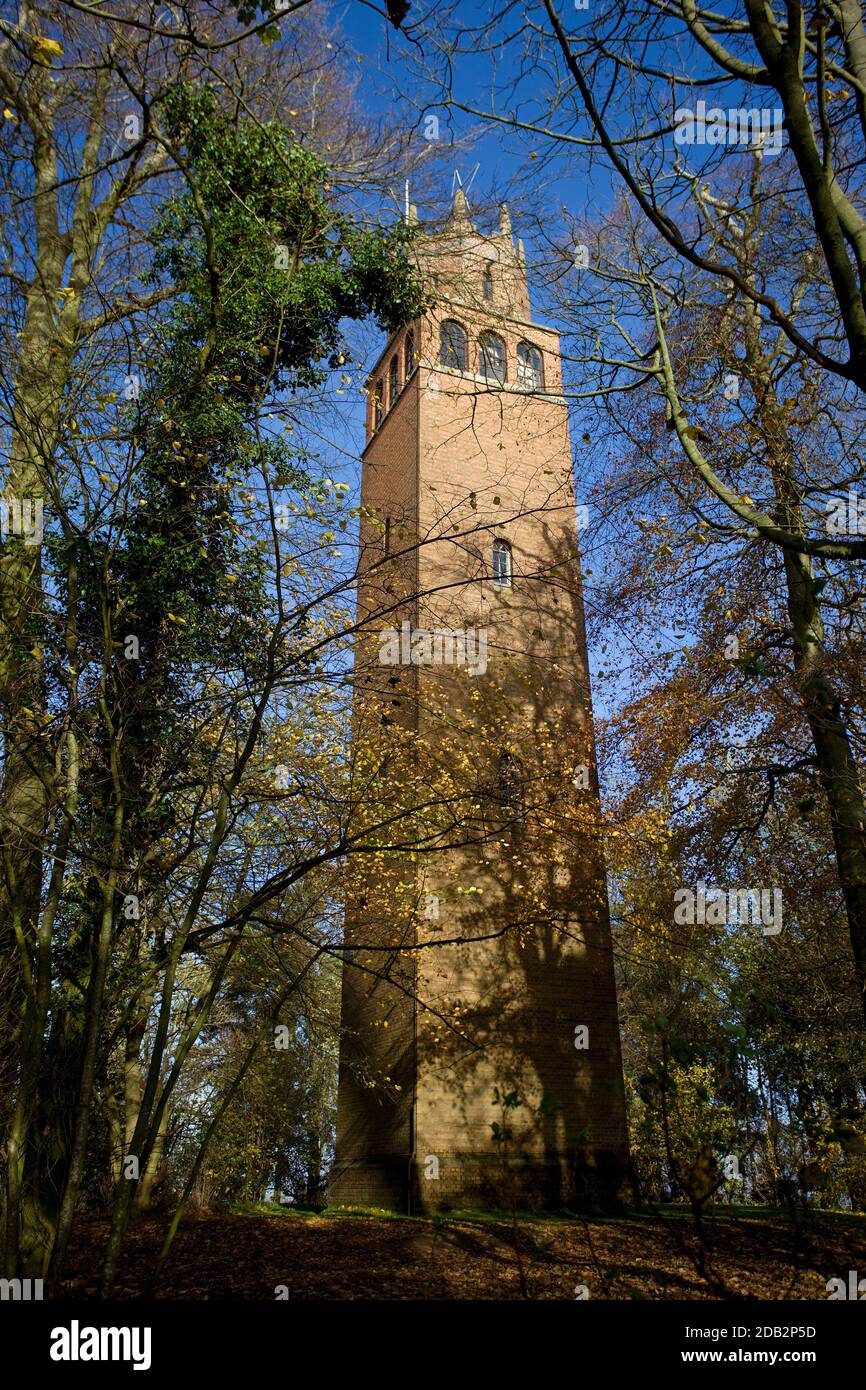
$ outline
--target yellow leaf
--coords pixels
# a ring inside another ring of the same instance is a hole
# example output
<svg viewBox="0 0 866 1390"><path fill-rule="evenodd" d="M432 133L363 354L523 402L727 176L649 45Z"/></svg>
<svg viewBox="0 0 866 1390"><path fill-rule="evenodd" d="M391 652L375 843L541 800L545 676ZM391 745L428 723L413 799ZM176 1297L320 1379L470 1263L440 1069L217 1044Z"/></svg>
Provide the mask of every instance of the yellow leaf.
<svg viewBox="0 0 866 1390"><path fill-rule="evenodd" d="M64 52L62 45L56 40L40 36L34 36L31 40L31 46L38 61L46 65L50 65L51 57L55 55L62 56Z"/></svg>
<svg viewBox="0 0 866 1390"><path fill-rule="evenodd" d="M18 118L14 112L8 107L4 107L3 113L4 119L11 120L16 123L18 122Z"/></svg>

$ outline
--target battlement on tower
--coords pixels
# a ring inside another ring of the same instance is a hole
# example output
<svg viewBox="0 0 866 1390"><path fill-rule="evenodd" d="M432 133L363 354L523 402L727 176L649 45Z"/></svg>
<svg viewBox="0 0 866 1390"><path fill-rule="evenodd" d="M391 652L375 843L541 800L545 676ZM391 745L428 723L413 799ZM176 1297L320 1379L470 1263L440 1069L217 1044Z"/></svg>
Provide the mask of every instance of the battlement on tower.
<svg viewBox="0 0 866 1390"><path fill-rule="evenodd" d="M532 318L525 255L522 240L515 241L507 205L500 206L498 231L482 232L472 221L465 193L458 187L450 215L441 231L421 235L415 246L422 275L438 299L453 301L510 318L528 321ZM417 209L410 208L410 222L418 226Z"/></svg>

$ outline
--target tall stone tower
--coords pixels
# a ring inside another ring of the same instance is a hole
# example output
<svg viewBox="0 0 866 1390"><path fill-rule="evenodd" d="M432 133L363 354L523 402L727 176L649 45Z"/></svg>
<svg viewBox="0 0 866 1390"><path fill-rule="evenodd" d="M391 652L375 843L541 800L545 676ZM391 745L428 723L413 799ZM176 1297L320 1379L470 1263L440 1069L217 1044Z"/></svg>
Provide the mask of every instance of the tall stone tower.
<svg viewBox="0 0 866 1390"><path fill-rule="evenodd" d="M626 1124L577 542L578 523L557 333L531 319L524 252L502 207L498 232L477 230L461 189L443 231L419 238L419 260L436 307L391 338L370 377L363 471L354 729L359 815L369 812L371 844L383 849L352 860L347 898L337 1139L329 1201L414 1211L465 1206L611 1204L622 1190L627 1166Z"/></svg>

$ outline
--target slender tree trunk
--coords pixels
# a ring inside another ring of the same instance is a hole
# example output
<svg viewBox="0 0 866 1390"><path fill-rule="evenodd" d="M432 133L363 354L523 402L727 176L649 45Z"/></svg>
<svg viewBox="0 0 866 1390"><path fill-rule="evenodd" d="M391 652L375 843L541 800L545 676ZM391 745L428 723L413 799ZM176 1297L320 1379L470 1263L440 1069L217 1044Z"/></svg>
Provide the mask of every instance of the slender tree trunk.
<svg viewBox="0 0 866 1390"><path fill-rule="evenodd" d="M157 1129L157 1133L142 1176L136 1191L133 1205L136 1212L144 1212L150 1209L154 1184L161 1161L168 1130L170 1117L168 1107L163 1112Z"/></svg>
<svg viewBox="0 0 866 1390"><path fill-rule="evenodd" d="M794 634L794 656L800 694L813 741L821 783L827 799L836 859L848 920L856 980L863 1014L866 1020L866 806L846 723L842 715L841 702L825 667L823 623L815 594L811 562L808 558L786 550L785 567L788 584L788 610Z"/></svg>
<svg viewBox="0 0 866 1390"><path fill-rule="evenodd" d="M84 1172L103 1020L103 1003L113 940L115 901L121 856L121 847L124 813L123 802L118 800L113 819L110 868L103 889L103 904L85 1006L85 1038L76 1108L76 1119L68 1172L57 1223L57 1229L49 1269L52 1292L56 1292L57 1283L64 1261ZM117 751L115 746L112 759L116 775Z"/></svg>
<svg viewBox="0 0 866 1390"><path fill-rule="evenodd" d="M838 874L847 913L855 978L862 1013L866 1022L866 803L839 694L833 685L827 663L820 601L816 593L812 557L786 548L782 551L786 583L786 602L792 630L794 665L798 692L811 735L820 781L827 801ZM805 536L802 497L795 478L786 419L777 397L769 361L762 349L760 321L752 305L745 310L746 361L768 445L781 523L798 536Z"/></svg>
<svg viewBox="0 0 866 1390"><path fill-rule="evenodd" d="M21 1005L21 1054L17 1096L7 1136L4 1266L7 1278L15 1275L19 1259L23 1197L38 1207L38 1172L24 1182L27 1147L43 1056L51 983L51 943L69 840L69 810L77 801L79 754L72 721L67 739L67 814L61 825L45 909L42 905L45 841L55 773L45 732L46 718L41 543L29 544L21 536L8 538L0 553L0 716L4 733L3 783L0 792L0 957L16 956L23 985ZM6 497L28 513L37 541L56 493L54 462L64 391L72 369L82 294L90 279L92 253L116 204L107 197L99 217L92 217L93 182L102 137L109 68L98 70L81 162L81 175L69 231L61 226L58 202L58 151L54 116L55 90L52 74L37 63L32 66L24 88L33 150L35 267L28 289L14 393ZM75 671L74 563L70 561L71 605L66 634L70 671ZM0 1036L15 1039L16 1029L0 1016ZM51 1238L47 1221L36 1211L42 1239ZM76 679L70 676L70 716L74 718ZM26 20L39 33L38 16ZM71 258L70 284L62 284ZM61 287L67 292L58 310Z"/></svg>

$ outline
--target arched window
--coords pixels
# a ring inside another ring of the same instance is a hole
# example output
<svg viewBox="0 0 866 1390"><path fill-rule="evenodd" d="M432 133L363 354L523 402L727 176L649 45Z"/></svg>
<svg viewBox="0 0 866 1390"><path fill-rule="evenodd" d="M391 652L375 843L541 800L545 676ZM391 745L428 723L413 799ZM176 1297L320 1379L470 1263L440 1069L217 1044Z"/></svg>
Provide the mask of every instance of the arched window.
<svg viewBox="0 0 866 1390"><path fill-rule="evenodd" d="M506 358L504 341L500 336L494 333L484 333L479 340L479 374L487 379L502 383L506 380Z"/></svg>
<svg viewBox="0 0 866 1390"><path fill-rule="evenodd" d="M453 320L444 320L440 327L440 364L461 371L465 371L467 364L467 339L465 331L461 325Z"/></svg>
<svg viewBox="0 0 866 1390"><path fill-rule="evenodd" d="M396 354L391 360L389 368L389 408L393 407L398 396L399 382L398 361Z"/></svg>
<svg viewBox="0 0 866 1390"><path fill-rule="evenodd" d="M490 301L493 297L493 284L492 275L489 266L484 269L482 280L482 290L484 301Z"/></svg>
<svg viewBox="0 0 866 1390"><path fill-rule="evenodd" d="M404 353L404 380L408 381L415 368L415 345L414 330L410 328L406 335Z"/></svg>
<svg viewBox="0 0 866 1390"><path fill-rule="evenodd" d="M498 538L493 541L492 564L492 581L498 585L511 587L512 581L512 555L511 548L508 542Z"/></svg>
<svg viewBox="0 0 866 1390"><path fill-rule="evenodd" d="M378 429L382 422L384 415L384 391L383 382L380 378L376 383L374 393L374 428Z"/></svg>
<svg viewBox="0 0 866 1390"><path fill-rule="evenodd" d="M542 355L539 349L526 342L519 342L517 349L517 376L518 384L528 390L544 390L543 364Z"/></svg>

